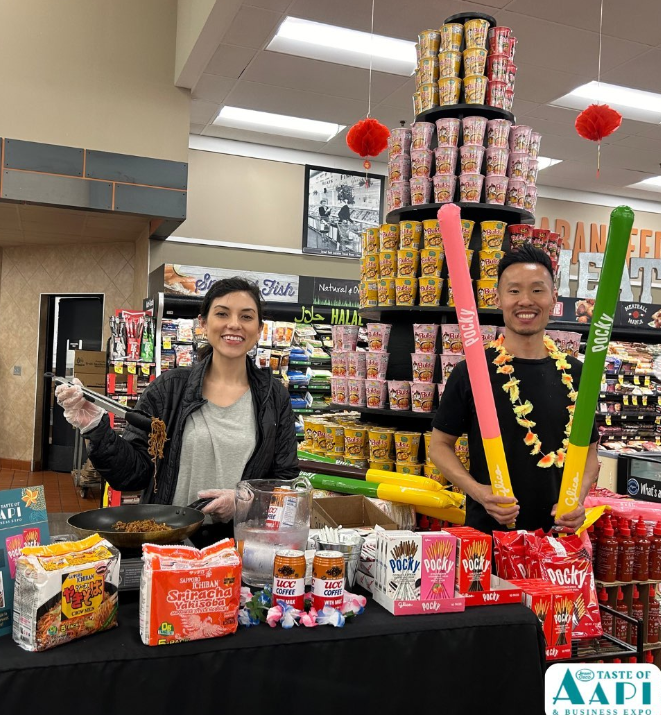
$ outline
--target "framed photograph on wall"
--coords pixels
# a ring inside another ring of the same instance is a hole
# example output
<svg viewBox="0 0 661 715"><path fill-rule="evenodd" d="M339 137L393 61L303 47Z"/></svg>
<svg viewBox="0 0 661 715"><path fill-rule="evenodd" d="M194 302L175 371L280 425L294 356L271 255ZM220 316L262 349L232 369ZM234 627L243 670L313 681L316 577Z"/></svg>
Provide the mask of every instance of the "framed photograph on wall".
<svg viewBox="0 0 661 715"><path fill-rule="evenodd" d="M367 228L380 226L382 217L385 176L311 166L306 166L304 217L302 247L303 253L358 259L361 254L361 233Z"/></svg>

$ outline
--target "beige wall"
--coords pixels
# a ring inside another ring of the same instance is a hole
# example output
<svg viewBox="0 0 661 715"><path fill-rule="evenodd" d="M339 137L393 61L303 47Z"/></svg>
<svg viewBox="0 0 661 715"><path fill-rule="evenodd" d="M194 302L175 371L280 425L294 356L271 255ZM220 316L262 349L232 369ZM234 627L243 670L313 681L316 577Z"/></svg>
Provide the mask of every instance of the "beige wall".
<svg viewBox="0 0 661 715"><path fill-rule="evenodd" d="M189 92L175 87L173 82L176 38L177 0L34 0L2 3L2 41L0 45L0 66L12 69L3 73L0 125L4 137L182 161L187 159L189 116Z"/></svg>
<svg viewBox="0 0 661 715"><path fill-rule="evenodd" d="M204 27L215 4L216 0L178 0L177 5L176 55L174 77L179 77Z"/></svg>

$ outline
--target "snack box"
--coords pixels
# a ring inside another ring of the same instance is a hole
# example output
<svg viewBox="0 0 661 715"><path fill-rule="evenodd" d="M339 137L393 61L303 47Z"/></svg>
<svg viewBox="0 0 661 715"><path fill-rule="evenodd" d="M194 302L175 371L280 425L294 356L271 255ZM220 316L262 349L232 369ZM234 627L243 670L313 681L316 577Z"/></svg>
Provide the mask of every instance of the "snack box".
<svg viewBox="0 0 661 715"><path fill-rule="evenodd" d="M492 537L470 527L450 527L446 531L456 537L457 541L456 564L456 591L463 595L482 592L491 590L491 573ZM469 602L466 605L476 605Z"/></svg>
<svg viewBox="0 0 661 715"><path fill-rule="evenodd" d="M454 594L456 563L456 544L457 540L455 536L444 531L422 533L422 558L421 591L421 600L436 600L452 598Z"/></svg>
<svg viewBox="0 0 661 715"><path fill-rule="evenodd" d="M409 601L420 599L421 558L422 536L407 530L395 530L388 532L380 530L377 533L377 562L376 581L377 591L384 594L388 599Z"/></svg>
<svg viewBox="0 0 661 715"><path fill-rule="evenodd" d="M324 497L313 500L310 527L315 528L322 528L326 526L337 528L340 524L347 528L351 528L368 526L373 527L378 525L384 529L396 529L397 523L387 515L365 497L361 495Z"/></svg>
<svg viewBox="0 0 661 715"><path fill-rule="evenodd" d="M372 593L374 592L374 577L365 573L358 571L356 574L356 583L364 589Z"/></svg>

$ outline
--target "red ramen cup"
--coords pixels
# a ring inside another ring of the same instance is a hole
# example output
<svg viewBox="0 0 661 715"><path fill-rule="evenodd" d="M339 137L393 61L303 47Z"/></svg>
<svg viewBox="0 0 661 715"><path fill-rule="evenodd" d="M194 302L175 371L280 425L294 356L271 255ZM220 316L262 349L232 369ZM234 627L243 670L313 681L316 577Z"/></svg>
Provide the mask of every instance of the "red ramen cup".
<svg viewBox="0 0 661 715"><path fill-rule="evenodd" d="M507 83L509 88L514 89L515 80L516 76L517 68L515 64L511 61L508 63L507 78Z"/></svg>
<svg viewBox="0 0 661 715"><path fill-rule="evenodd" d="M458 147L459 131L461 120L454 118L444 118L436 120L437 138L438 146L453 147Z"/></svg>
<svg viewBox="0 0 661 715"><path fill-rule="evenodd" d="M433 409L435 387L435 383L426 383L414 381L411 385L411 398L412 410L415 412L421 412L430 413Z"/></svg>
<svg viewBox="0 0 661 715"><path fill-rule="evenodd" d="M533 246L545 251L551 231L548 229L534 228L532 231L532 239L531 241Z"/></svg>
<svg viewBox="0 0 661 715"><path fill-rule="evenodd" d="M509 148L508 140L512 124L509 120L501 119L496 119L487 121L487 128L486 132L487 136L487 147Z"/></svg>
<svg viewBox="0 0 661 715"><path fill-rule="evenodd" d="M368 352L366 355L366 373L367 379L375 380L376 379L382 380L386 379L386 375L389 358L389 353L383 352Z"/></svg>
<svg viewBox="0 0 661 715"><path fill-rule="evenodd" d="M508 78L508 66L510 62L509 56L504 54L494 55L489 55L487 63L487 75L490 81L501 81L506 82Z"/></svg>
<svg viewBox="0 0 661 715"><path fill-rule="evenodd" d="M493 55L504 54L509 57L510 51L510 45L511 29L503 26L498 26L489 28L488 35L489 54Z"/></svg>
<svg viewBox="0 0 661 715"><path fill-rule="evenodd" d="M456 180L456 174L437 174L433 177L434 199L435 203L445 203L452 202L455 194Z"/></svg>
<svg viewBox="0 0 661 715"><path fill-rule="evenodd" d="M503 107L506 111L511 112L513 106L514 92L513 88L507 86L505 93L505 103Z"/></svg>
<svg viewBox="0 0 661 715"><path fill-rule="evenodd" d="M508 178L505 176L487 176L485 179L485 203L496 205L504 205L506 198L508 182Z"/></svg>
<svg viewBox="0 0 661 715"><path fill-rule="evenodd" d="M366 407L377 409L384 409L386 405L387 387L386 381L383 379L366 379L364 383L365 391L365 397Z"/></svg>
<svg viewBox="0 0 661 715"><path fill-rule="evenodd" d="M471 173L469 174L463 174L459 176L460 192L460 202L479 203L480 201L484 179L483 175L476 173Z"/></svg>
<svg viewBox="0 0 661 715"><path fill-rule="evenodd" d="M499 108L505 108L506 100L507 84L505 81L491 80L489 82L486 100L487 105Z"/></svg>
<svg viewBox="0 0 661 715"><path fill-rule="evenodd" d="M392 380L387 381L390 409L395 410L409 410L411 405L410 398L410 384L408 381Z"/></svg>
<svg viewBox="0 0 661 715"><path fill-rule="evenodd" d="M434 373L436 362L436 353L411 353L412 364L413 380L415 382L424 382L429 383L433 382Z"/></svg>
<svg viewBox="0 0 661 715"><path fill-rule="evenodd" d="M524 244L531 241L533 228L531 225L523 224L511 224L508 226L509 234L510 250L514 252L518 251Z"/></svg>
<svg viewBox="0 0 661 715"><path fill-rule="evenodd" d="M463 145L476 145L483 146L487 122L486 117L473 116L468 117L464 117L462 121L463 137Z"/></svg>
<svg viewBox="0 0 661 715"><path fill-rule="evenodd" d="M517 41L517 38L510 36L509 43L509 52L510 58L513 62L515 58L515 57Z"/></svg>

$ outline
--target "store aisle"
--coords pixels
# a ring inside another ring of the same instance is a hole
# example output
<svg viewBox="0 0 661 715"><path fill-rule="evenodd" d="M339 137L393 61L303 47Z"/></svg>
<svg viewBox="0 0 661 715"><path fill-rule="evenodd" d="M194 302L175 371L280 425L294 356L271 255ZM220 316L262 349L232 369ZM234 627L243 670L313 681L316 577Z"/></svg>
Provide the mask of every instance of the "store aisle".
<svg viewBox="0 0 661 715"><path fill-rule="evenodd" d="M77 512L98 508L99 504L99 486L89 490L87 498L80 497L79 490L75 488L72 475L68 473L61 473L49 471L33 472L3 469L0 472L0 490L22 487L30 485L44 485L48 513Z"/></svg>

